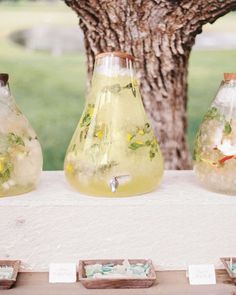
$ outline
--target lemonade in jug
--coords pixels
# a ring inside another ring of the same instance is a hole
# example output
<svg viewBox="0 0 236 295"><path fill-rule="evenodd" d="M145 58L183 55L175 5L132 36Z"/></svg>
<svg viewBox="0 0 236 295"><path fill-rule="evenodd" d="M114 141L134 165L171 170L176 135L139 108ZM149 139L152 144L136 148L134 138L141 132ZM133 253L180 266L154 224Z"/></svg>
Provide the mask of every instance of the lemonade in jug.
<svg viewBox="0 0 236 295"><path fill-rule="evenodd" d="M81 118L67 151L64 167L66 177L73 188L88 195L117 197L124 196L128 196L145 193L154 190L160 182L163 174L163 161L162 154L152 128L148 120L142 103L136 74L134 70L133 63L134 58L128 54L120 52L108 52L97 55L93 75L91 88L87 98L87 102Z"/></svg>

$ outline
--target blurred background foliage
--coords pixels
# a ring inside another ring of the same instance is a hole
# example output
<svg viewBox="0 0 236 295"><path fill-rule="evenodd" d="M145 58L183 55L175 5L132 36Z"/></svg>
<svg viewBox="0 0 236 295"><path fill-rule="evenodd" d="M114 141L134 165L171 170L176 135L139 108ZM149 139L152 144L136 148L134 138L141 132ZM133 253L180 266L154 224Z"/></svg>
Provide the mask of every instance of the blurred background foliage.
<svg viewBox="0 0 236 295"><path fill-rule="evenodd" d="M27 0L0 1L0 72L8 72L10 76L11 89L19 106L28 118L39 136L44 151L44 170L55 170L62 169L65 152L82 112L85 99L86 77L86 61L83 50L79 49L78 52L58 50L50 50L42 51L21 46L8 37L17 32L37 27L67 28L67 32L60 30L59 35L68 38L68 32L78 30L78 18L62 1L52 0L45 1ZM222 48L222 41L219 37L218 45L213 48L196 47L191 54L189 70L189 92L188 115L189 121L188 136L189 144L192 151L194 137L201 120L215 94L223 76L223 72L236 72L236 50L232 48ZM218 34L231 33L232 38L236 36L236 13L231 13L222 18L212 25L207 25L204 30L205 37L212 33L218 41Z"/></svg>

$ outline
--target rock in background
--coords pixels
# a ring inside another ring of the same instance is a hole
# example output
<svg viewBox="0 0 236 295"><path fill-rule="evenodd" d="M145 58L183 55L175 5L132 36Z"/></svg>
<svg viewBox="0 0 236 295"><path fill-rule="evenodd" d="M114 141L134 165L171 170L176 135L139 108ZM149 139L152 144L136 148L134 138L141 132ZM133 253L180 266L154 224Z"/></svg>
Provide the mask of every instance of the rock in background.
<svg viewBox="0 0 236 295"><path fill-rule="evenodd" d="M23 30L15 32L10 35L10 39L14 42L25 47L30 50L41 51L45 51L49 52L54 55L59 55L65 53L79 53L84 51L83 34L79 27L65 27L53 25L45 24L43 25L36 26L30 29Z"/></svg>

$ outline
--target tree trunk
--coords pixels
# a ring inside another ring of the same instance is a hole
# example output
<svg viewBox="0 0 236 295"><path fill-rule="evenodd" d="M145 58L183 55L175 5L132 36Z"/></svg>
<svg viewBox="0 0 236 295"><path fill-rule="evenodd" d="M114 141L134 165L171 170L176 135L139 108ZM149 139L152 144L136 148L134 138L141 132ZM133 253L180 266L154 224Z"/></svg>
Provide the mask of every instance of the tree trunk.
<svg viewBox="0 0 236 295"><path fill-rule="evenodd" d="M150 117L162 149L167 169L189 169L191 165L186 136L187 126L187 77L189 56L197 34L201 32L203 24L211 23L221 16L236 8L236 1L224 0L215 0L209 1L201 0L105 0L64 0L80 17L80 25L84 33L85 46L87 55L88 77L91 78L96 53L118 50L130 53L136 57L136 68L140 80L141 92L145 107Z"/></svg>

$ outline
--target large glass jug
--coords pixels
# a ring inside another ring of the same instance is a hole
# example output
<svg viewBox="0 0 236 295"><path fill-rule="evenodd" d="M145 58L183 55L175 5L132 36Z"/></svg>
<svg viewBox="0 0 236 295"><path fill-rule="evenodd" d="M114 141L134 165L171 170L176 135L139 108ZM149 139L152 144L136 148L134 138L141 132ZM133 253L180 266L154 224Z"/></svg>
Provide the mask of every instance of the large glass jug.
<svg viewBox="0 0 236 295"><path fill-rule="evenodd" d="M202 184L202 185L211 190L229 194L236 194L236 74L232 73L224 74L224 80L221 85L216 96L204 118L196 137L194 153L194 169L198 178Z"/></svg>
<svg viewBox="0 0 236 295"><path fill-rule="evenodd" d="M133 57L125 53L117 52L110 52L97 55L93 76L91 89L88 96L86 105L78 126L71 141L66 155L64 167L66 177L73 188L83 193L96 196L127 196L149 192L154 189L160 183L163 172L163 161L161 152L156 138L148 120L142 103L137 80L133 65Z"/></svg>
<svg viewBox="0 0 236 295"><path fill-rule="evenodd" d="M37 137L25 116L24 116L16 105L15 101L10 92L8 84L8 74L0 74L0 197L21 194L33 190L37 185L42 168L42 151Z"/></svg>

